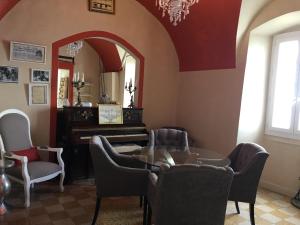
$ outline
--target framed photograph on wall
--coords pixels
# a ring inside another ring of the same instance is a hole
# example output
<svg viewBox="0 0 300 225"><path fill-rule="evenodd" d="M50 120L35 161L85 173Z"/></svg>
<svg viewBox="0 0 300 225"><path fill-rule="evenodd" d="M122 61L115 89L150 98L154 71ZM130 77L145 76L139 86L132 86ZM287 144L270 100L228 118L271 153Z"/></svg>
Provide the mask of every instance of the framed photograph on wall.
<svg viewBox="0 0 300 225"><path fill-rule="evenodd" d="M99 104L98 108L99 118L99 124L123 124L123 112L122 107L121 105L107 104Z"/></svg>
<svg viewBox="0 0 300 225"><path fill-rule="evenodd" d="M0 66L0 83L18 83L18 67L8 66Z"/></svg>
<svg viewBox="0 0 300 225"><path fill-rule="evenodd" d="M10 60L13 61L24 61L28 62L45 63L46 61L46 46L37 45L33 44L10 41Z"/></svg>
<svg viewBox="0 0 300 225"><path fill-rule="evenodd" d="M106 13L114 14L115 12L115 0L89 0L89 10L92 11Z"/></svg>
<svg viewBox="0 0 300 225"><path fill-rule="evenodd" d="M29 105L47 105L48 103L48 85L46 84L31 84L30 82L29 87Z"/></svg>
<svg viewBox="0 0 300 225"><path fill-rule="evenodd" d="M31 82L36 83L49 83L50 79L50 70L38 69L31 69Z"/></svg>

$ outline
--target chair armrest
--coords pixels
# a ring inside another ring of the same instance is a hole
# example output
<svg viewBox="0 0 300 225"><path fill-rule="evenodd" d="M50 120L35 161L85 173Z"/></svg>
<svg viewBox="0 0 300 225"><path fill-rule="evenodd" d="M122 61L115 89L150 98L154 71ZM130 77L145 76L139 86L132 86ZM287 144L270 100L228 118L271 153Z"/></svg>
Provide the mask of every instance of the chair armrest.
<svg viewBox="0 0 300 225"><path fill-rule="evenodd" d="M54 148L47 146L37 146L37 150L42 151L57 152L61 151L62 154L63 148Z"/></svg>
<svg viewBox="0 0 300 225"><path fill-rule="evenodd" d="M149 176L149 185L153 185L151 186L155 187L157 183L158 177L155 173L150 173Z"/></svg>
<svg viewBox="0 0 300 225"><path fill-rule="evenodd" d="M61 156L63 151L63 148L54 148L47 146L37 146L37 150L42 151L55 152L57 153L57 157L58 163L61 167L63 172L64 172L64 163Z"/></svg>
<svg viewBox="0 0 300 225"><path fill-rule="evenodd" d="M14 160L18 160L21 161L22 172L22 176L25 184L31 183L30 182L30 177L28 171L28 160L27 156L21 156L11 153L8 154L10 155L6 155L5 158Z"/></svg>
<svg viewBox="0 0 300 225"><path fill-rule="evenodd" d="M146 163L142 162L144 161L139 160L139 157L135 155L125 155L119 154L117 158L115 159L116 163L122 166L127 167L138 168L145 169L146 167Z"/></svg>
<svg viewBox="0 0 300 225"><path fill-rule="evenodd" d="M154 204L156 193L157 184L158 176L156 174L152 173L150 173L148 177L148 183L147 198L150 205L152 208L154 205Z"/></svg>
<svg viewBox="0 0 300 225"><path fill-rule="evenodd" d="M5 158L14 160L18 160L21 161L22 166L23 164L27 164L28 163L28 159L27 156L21 156L11 153L8 154L10 155L5 155Z"/></svg>

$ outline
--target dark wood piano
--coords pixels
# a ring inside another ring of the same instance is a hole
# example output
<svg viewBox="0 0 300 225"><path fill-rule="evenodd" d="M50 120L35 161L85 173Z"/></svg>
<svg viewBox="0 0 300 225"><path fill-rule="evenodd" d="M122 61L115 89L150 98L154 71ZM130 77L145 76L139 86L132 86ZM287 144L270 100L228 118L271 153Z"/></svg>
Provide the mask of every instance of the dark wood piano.
<svg viewBox="0 0 300 225"><path fill-rule="evenodd" d="M145 125L142 121L142 117L143 109L135 108L134 109L128 108L123 108L123 124L115 125L98 125L98 108L94 107L65 107L58 110L57 119L57 146L63 147L64 151L62 156L65 163L66 177L66 183L70 183L74 180L93 177L93 171L88 146L90 138L94 135L101 135L106 136L110 143L115 144L127 144L132 143L144 146L148 143L148 134Z"/></svg>

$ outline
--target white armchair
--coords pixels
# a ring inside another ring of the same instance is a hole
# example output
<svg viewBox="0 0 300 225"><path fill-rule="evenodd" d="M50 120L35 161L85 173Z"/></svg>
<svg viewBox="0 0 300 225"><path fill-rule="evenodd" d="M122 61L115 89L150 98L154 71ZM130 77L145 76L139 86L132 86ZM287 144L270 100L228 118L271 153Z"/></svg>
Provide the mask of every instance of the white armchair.
<svg viewBox="0 0 300 225"><path fill-rule="evenodd" d="M24 185L25 201L25 207L30 207L30 188L33 184L49 180L59 175L60 175L60 191L64 191L63 183L65 175L64 168L64 163L61 156L63 149L61 148L37 147L37 152L43 151L56 152L58 164L46 161L38 160L40 161L29 161L27 156L23 156L17 155L17 152L24 149L29 149L33 147L30 132L30 122L28 116L22 111L15 109L9 109L0 113L0 149L8 154L6 157L20 161L21 165L6 170L7 175L13 180Z"/></svg>

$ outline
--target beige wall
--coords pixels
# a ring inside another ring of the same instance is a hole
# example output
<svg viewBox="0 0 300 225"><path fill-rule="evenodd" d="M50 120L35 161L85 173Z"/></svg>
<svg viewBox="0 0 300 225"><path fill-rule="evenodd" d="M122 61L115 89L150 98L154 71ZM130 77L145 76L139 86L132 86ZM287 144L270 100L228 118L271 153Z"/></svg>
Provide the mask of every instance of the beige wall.
<svg viewBox="0 0 300 225"><path fill-rule="evenodd" d="M21 0L0 22L0 65L13 65L19 67L19 84L0 84L0 110L11 108L18 108L26 112L30 117L32 124L32 130L33 142L36 144L47 144L49 137L49 106L28 106L26 94L27 90L26 86L29 82L29 68L51 68L51 44L56 41L79 32L92 31L106 31L120 36L140 51L145 58L144 97L143 96L144 117L144 122L150 127L158 127L164 125L174 125L176 114L177 86L179 77L178 70L178 61L175 49L169 36L163 27L156 18L151 15L141 4L134 0L127 0L117 1L116 8L117 13L113 15L88 11L88 9L86 1L60 0ZM42 64L18 62L13 62L9 61L9 40L47 45L47 60L46 64Z"/></svg>

